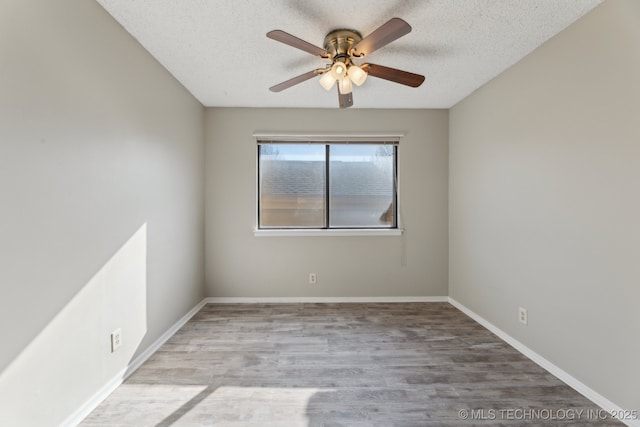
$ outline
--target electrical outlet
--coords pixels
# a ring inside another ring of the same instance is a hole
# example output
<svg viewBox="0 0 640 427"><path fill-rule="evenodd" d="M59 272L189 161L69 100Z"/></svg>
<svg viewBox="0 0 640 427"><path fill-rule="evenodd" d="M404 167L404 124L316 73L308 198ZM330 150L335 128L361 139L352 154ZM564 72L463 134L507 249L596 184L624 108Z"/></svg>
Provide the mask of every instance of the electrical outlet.
<svg viewBox="0 0 640 427"><path fill-rule="evenodd" d="M309 284L316 284L317 282L317 278L316 273L309 273Z"/></svg>
<svg viewBox="0 0 640 427"><path fill-rule="evenodd" d="M528 323L528 316L527 309L523 308L524 307L519 307L519 320L521 324L527 325Z"/></svg>
<svg viewBox="0 0 640 427"><path fill-rule="evenodd" d="M122 342L121 330L119 327L118 329L112 332L111 335L111 352L114 352L121 346Z"/></svg>

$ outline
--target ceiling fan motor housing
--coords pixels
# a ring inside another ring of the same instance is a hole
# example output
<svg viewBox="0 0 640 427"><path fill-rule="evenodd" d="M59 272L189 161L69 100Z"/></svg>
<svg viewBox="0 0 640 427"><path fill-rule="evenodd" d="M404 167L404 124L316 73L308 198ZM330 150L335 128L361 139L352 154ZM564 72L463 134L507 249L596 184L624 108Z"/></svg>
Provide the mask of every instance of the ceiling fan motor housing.
<svg viewBox="0 0 640 427"><path fill-rule="evenodd" d="M340 60L345 63L349 62L350 52L355 45L363 39L360 33L354 30L338 29L327 34L324 41L324 48L330 54L333 61Z"/></svg>

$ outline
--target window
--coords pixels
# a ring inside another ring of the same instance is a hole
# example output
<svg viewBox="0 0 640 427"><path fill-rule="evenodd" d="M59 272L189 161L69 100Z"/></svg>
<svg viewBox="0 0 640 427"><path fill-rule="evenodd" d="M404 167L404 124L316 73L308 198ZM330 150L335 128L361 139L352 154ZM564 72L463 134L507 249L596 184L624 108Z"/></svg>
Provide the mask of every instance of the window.
<svg viewBox="0 0 640 427"><path fill-rule="evenodd" d="M397 229L397 143L393 141L387 142L318 142L262 141L258 140L258 229Z"/></svg>

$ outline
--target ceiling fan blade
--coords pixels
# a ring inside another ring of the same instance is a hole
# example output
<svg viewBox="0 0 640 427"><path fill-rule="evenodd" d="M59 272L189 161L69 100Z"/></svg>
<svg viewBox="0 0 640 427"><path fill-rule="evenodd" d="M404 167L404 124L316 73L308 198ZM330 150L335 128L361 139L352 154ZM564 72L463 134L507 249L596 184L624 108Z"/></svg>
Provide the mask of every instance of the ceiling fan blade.
<svg viewBox="0 0 640 427"><path fill-rule="evenodd" d="M352 54L357 57L368 55L384 46L409 33L412 29L408 23L399 18L392 18L363 39L353 47Z"/></svg>
<svg viewBox="0 0 640 427"><path fill-rule="evenodd" d="M338 87L339 103L339 107L342 108L347 108L352 106L353 104L353 96L352 92L346 94L342 94L340 91L339 85L335 85Z"/></svg>
<svg viewBox="0 0 640 427"><path fill-rule="evenodd" d="M325 50L281 30L272 30L266 34L268 38L275 40L293 47L302 50L311 54L319 56L323 58L327 58L331 55Z"/></svg>
<svg viewBox="0 0 640 427"><path fill-rule="evenodd" d="M276 85L269 88L270 91L275 92L279 92L310 79L321 73L322 69L316 69L295 77Z"/></svg>
<svg viewBox="0 0 640 427"><path fill-rule="evenodd" d="M361 67L371 76L387 80L412 87L418 87L425 81L425 77L421 75L412 73L405 71L375 64L365 64Z"/></svg>

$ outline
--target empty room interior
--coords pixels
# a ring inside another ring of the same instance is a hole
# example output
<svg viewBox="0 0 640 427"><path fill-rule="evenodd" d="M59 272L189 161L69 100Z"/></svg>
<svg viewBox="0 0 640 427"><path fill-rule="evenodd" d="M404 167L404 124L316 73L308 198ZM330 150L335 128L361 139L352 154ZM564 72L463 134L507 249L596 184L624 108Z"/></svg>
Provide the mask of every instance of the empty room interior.
<svg viewBox="0 0 640 427"><path fill-rule="evenodd" d="M573 425L640 426L640 2L634 0L516 1L252 1L4 0L0 4L0 284L0 425L13 427L62 426L342 425L357 426Z"/></svg>

